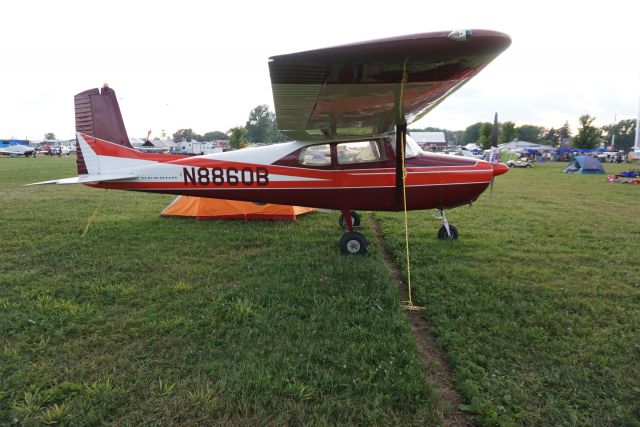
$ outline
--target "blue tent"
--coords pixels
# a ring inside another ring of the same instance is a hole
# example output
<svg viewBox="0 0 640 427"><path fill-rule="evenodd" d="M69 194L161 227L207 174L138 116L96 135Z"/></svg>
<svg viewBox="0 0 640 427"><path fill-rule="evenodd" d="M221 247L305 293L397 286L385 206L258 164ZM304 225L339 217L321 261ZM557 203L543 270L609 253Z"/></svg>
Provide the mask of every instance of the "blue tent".
<svg viewBox="0 0 640 427"><path fill-rule="evenodd" d="M605 174L605 172L602 163L599 162L597 158L592 157L588 156L576 156L569 164L564 170L563 172L568 173L591 174Z"/></svg>

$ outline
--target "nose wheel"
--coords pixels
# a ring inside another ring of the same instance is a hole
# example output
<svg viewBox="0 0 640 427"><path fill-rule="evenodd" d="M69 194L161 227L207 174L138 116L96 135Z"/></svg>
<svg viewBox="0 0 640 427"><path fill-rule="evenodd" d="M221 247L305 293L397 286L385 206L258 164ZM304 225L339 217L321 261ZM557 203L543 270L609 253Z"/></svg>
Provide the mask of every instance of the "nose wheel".
<svg viewBox="0 0 640 427"><path fill-rule="evenodd" d="M445 226L440 227L437 234L438 239L443 240L454 240L458 238L458 232L456 227L452 225L449 225L449 230L446 229Z"/></svg>
<svg viewBox="0 0 640 427"><path fill-rule="evenodd" d="M436 209L439 211L440 217L439 217L442 221L442 225L438 231L437 235L438 239L443 240L456 240L458 237L458 231L456 227L448 223L444 210L445 209Z"/></svg>

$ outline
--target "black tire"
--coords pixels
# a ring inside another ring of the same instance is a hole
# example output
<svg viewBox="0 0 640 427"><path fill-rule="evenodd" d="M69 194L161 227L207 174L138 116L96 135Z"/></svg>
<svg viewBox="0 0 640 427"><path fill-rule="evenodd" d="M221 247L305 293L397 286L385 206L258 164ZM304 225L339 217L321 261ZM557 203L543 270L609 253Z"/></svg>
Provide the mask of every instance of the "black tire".
<svg viewBox="0 0 640 427"><path fill-rule="evenodd" d="M438 230L437 238L441 240L456 240L458 237L458 232L456 227L452 225L449 225L450 235L447 234L447 231L444 225Z"/></svg>
<svg viewBox="0 0 640 427"><path fill-rule="evenodd" d="M351 211L351 212L353 227L357 227L359 226L361 222L361 218L359 214L355 211ZM341 214L339 218L339 224L341 228L346 230L347 228L346 221L344 217L345 216Z"/></svg>
<svg viewBox="0 0 640 427"><path fill-rule="evenodd" d="M343 255L364 255L367 253L367 249L368 243L365 237L361 234L357 232L348 232L343 235L340 241L340 250Z"/></svg>

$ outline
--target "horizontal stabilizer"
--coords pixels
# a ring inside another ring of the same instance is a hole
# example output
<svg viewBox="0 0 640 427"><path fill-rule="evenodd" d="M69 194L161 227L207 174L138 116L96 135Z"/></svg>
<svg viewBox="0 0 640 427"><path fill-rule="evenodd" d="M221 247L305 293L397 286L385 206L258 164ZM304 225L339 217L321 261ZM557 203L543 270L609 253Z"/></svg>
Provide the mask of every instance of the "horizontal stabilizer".
<svg viewBox="0 0 640 427"><path fill-rule="evenodd" d="M25 185L29 186L34 185L57 184L61 185L72 184L81 184L95 182L111 181L115 181L131 179L137 178L137 175L132 173L121 173L119 174L95 174L81 175L76 177L63 179L59 179L28 184Z"/></svg>

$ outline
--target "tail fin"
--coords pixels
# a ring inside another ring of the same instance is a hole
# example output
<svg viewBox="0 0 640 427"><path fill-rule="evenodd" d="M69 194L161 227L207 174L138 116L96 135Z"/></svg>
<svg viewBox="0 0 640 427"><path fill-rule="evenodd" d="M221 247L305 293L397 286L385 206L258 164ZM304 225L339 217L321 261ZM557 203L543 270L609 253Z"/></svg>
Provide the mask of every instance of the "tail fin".
<svg viewBox="0 0 640 427"><path fill-rule="evenodd" d="M114 90L110 88L105 84L101 91L98 89L91 89L80 93L74 96L75 109L76 131L91 136L117 144L125 147L132 148L125 127ZM77 153L77 167L79 175L88 174L88 172L79 143L76 139Z"/></svg>

